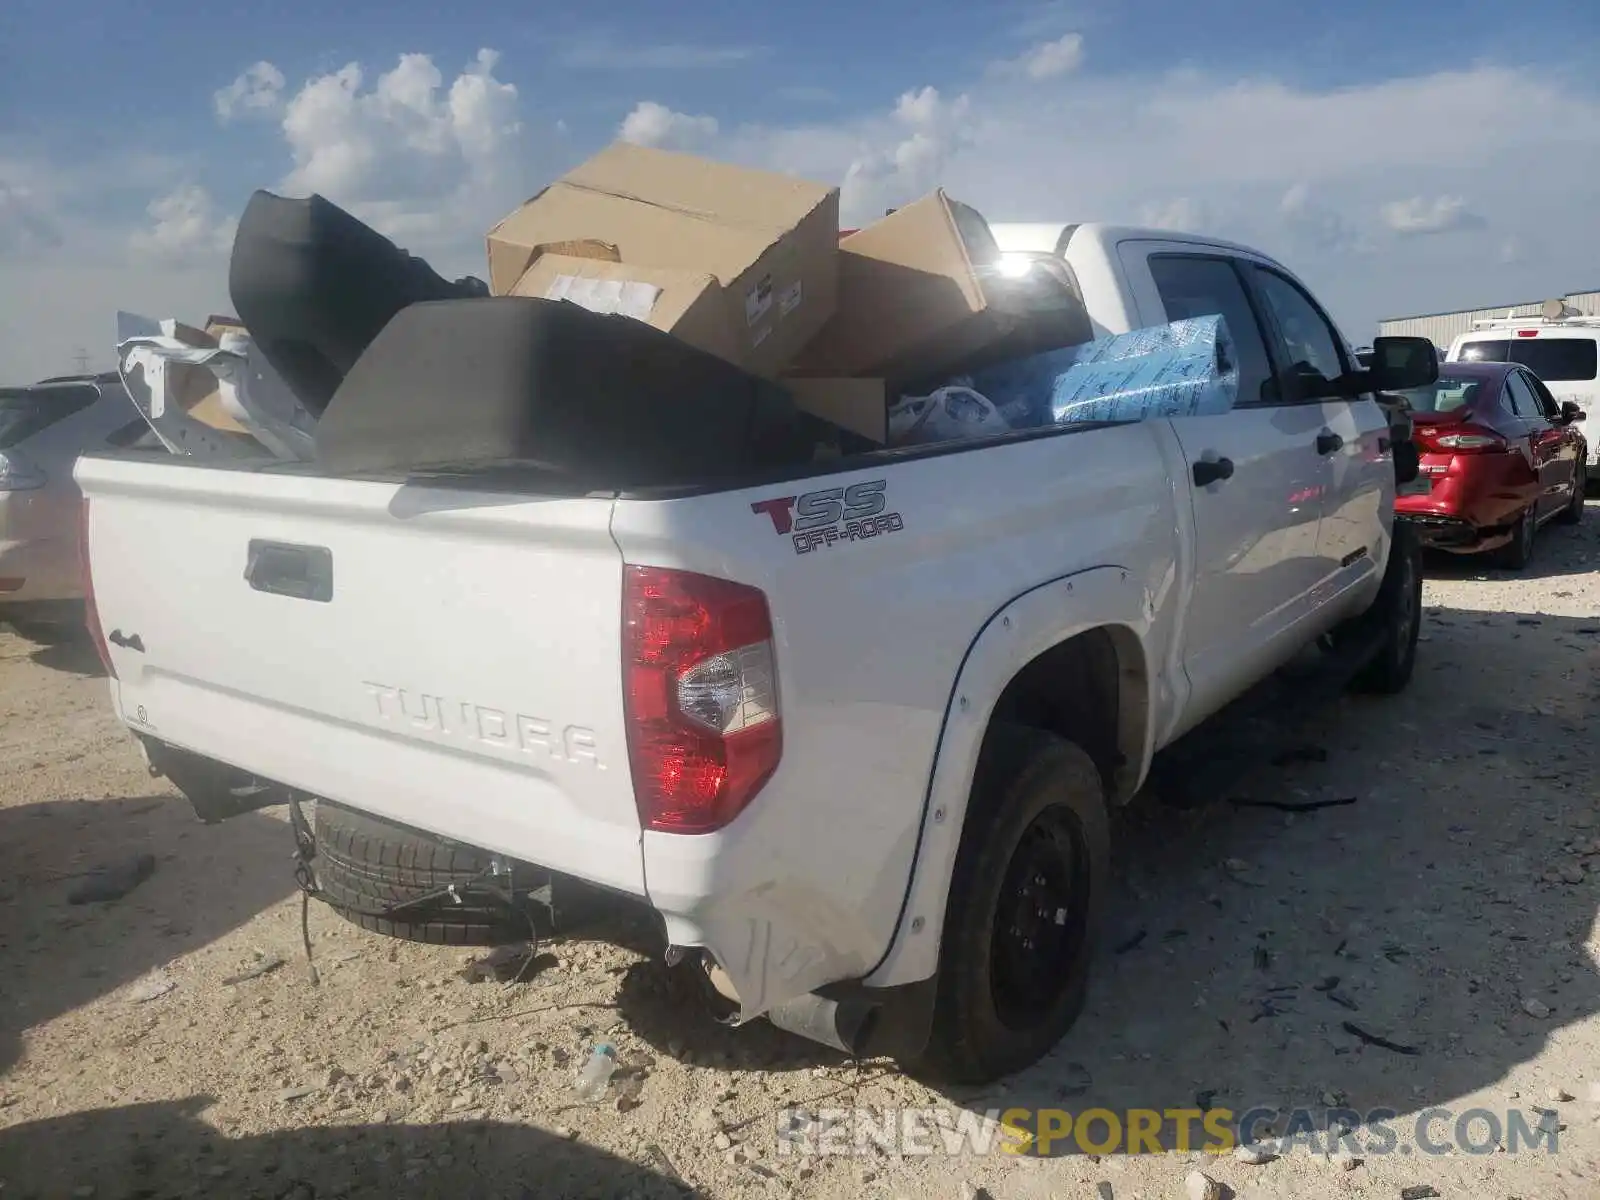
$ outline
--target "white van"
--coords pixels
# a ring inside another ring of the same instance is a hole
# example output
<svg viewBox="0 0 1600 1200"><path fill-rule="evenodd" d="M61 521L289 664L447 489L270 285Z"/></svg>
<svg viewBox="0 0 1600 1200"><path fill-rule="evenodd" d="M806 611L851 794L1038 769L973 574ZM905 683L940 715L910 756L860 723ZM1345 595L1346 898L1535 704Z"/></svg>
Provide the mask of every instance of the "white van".
<svg viewBox="0 0 1600 1200"><path fill-rule="evenodd" d="M1545 382L1558 404L1571 401L1600 421L1600 316L1581 315L1561 301L1548 301L1541 316L1515 317L1476 321L1472 331L1458 336L1449 348L1447 362L1516 362L1529 368ZM1600 464L1600 438L1586 435L1590 467Z"/></svg>

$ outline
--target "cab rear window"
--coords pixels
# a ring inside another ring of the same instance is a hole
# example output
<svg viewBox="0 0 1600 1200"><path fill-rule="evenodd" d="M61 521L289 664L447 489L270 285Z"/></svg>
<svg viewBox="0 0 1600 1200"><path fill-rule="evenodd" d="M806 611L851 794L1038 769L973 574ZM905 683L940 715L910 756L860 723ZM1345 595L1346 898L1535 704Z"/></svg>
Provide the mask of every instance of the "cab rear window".
<svg viewBox="0 0 1600 1200"><path fill-rule="evenodd" d="M98 392L92 387L42 387L38 388L0 388L0 450L13 448L59 421L91 405L98 397Z"/></svg>
<svg viewBox="0 0 1600 1200"><path fill-rule="evenodd" d="M1526 338L1474 340L1462 344L1459 357L1464 362L1512 362L1527 366L1545 382L1575 382L1596 380L1600 359L1596 339L1584 337L1564 337L1560 338Z"/></svg>

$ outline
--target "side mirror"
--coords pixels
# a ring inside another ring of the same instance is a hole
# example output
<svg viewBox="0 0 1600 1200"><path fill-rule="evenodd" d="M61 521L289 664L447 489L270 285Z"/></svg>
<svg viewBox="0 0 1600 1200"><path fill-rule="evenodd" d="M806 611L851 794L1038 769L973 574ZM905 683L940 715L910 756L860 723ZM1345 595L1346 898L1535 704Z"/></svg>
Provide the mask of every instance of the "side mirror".
<svg viewBox="0 0 1600 1200"><path fill-rule="evenodd" d="M1371 364L1368 370L1369 384L1372 390L1394 392L1423 387L1436 381L1439 376L1438 352L1429 338L1408 336L1381 336L1374 339Z"/></svg>
<svg viewBox="0 0 1600 1200"><path fill-rule="evenodd" d="M1560 414L1563 425L1586 419L1586 414L1575 401L1566 401L1561 404Z"/></svg>

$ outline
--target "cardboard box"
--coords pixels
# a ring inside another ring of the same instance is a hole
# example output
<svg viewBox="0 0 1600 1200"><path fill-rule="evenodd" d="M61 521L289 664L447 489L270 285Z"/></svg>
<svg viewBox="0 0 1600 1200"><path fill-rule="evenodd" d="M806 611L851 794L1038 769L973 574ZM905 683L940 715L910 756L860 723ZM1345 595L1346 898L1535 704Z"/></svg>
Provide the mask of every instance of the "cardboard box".
<svg viewBox="0 0 1600 1200"><path fill-rule="evenodd" d="M785 377L779 381L790 393L799 408L881 445L887 442L887 419L888 397L886 381L880 378Z"/></svg>
<svg viewBox="0 0 1600 1200"><path fill-rule="evenodd" d="M640 319L700 349L729 361L737 358L737 344L729 324L725 297L718 281L707 273L646 268L593 257L559 253L541 253L509 292L514 296L569 300L597 312L617 312Z"/></svg>
<svg viewBox="0 0 1600 1200"><path fill-rule="evenodd" d="M487 238L491 292L507 295L541 254L553 252L559 242L598 241L614 246L619 261L629 267L708 274L718 281L733 346L730 360L758 374L774 378L821 329L833 313L838 284L838 189L790 177L617 142L551 185L493 227Z"/></svg>
<svg viewBox="0 0 1600 1200"><path fill-rule="evenodd" d="M808 374L903 377L930 376L957 365L1010 336L1030 318L1030 309L999 271L1000 251L982 215L938 190L841 240L839 297L835 314L817 340L798 357L796 367Z"/></svg>

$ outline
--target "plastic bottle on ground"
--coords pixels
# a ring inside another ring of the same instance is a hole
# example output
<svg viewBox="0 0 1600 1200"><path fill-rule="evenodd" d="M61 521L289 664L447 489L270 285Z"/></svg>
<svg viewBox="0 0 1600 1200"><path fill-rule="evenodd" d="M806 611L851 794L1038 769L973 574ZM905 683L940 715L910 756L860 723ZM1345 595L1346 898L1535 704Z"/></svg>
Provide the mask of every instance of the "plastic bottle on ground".
<svg viewBox="0 0 1600 1200"><path fill-rule="evenodd" d="M588 1103L597 1102L604 1096L611 1078L617 1067L614 1048L608 1044L599 1044L594 1047L579 1073L575 1087L579 1099Z"/></svg>

